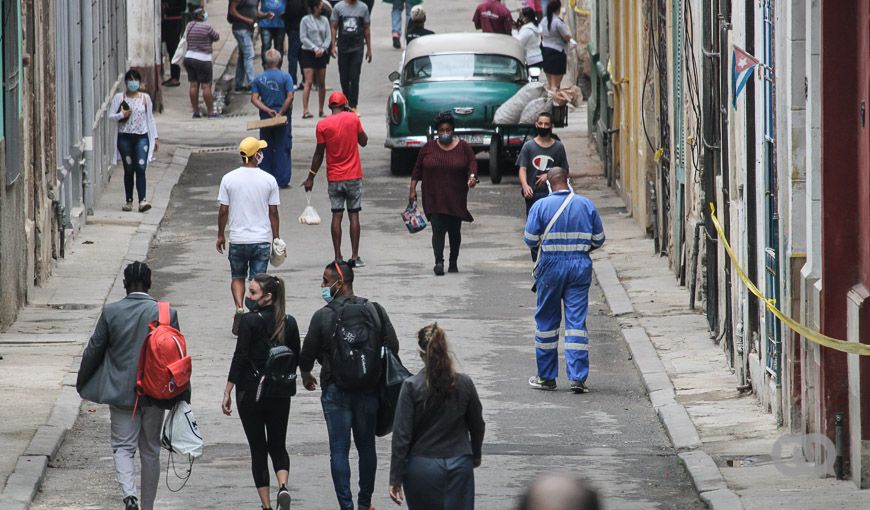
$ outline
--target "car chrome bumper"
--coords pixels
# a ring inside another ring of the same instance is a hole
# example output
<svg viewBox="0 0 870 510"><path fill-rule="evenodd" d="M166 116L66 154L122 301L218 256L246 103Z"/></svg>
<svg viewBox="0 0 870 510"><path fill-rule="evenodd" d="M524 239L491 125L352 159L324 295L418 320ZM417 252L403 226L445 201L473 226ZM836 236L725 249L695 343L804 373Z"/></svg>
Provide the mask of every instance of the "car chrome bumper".
<svg viewBox="0 0 870 510"><path fill-rule="evenodd" d="M384 145L387 148L393 149L410 148L421 148L426 144L428 140L426 136L408 136L406 137L390 137L386 138Z"/></svg>

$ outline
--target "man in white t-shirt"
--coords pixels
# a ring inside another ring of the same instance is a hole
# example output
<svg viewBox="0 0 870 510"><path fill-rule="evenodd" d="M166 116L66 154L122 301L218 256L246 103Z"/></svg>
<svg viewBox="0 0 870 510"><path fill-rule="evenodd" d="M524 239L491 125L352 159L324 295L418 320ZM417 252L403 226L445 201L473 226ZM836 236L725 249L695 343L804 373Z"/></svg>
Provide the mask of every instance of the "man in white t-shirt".
<svg viewBox="0 0 870 510"><path fill-rule="evenodd" d="M233 325L233 334L237 334L238 319L244 312L245 278L252 280L255 274L267 272L273 240L279 237L279 189L275 177L257 167L263 157L262 149L268 146L266 142L249 136L241 142L239 148L243 165L223 176L220 185L219 196L218 234L216 242L217 251L223 255L226 246L225 229L229 223L229 244L228 257L231 269L231 289L236 310Z"/></svg>

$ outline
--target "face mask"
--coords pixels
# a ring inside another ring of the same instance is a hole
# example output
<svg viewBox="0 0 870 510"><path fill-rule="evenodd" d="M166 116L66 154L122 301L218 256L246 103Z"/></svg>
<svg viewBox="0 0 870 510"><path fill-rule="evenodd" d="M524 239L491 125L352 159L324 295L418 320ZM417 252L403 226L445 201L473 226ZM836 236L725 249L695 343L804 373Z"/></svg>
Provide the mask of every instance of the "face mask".
<svg viewBox="0 0 870 510"><path fill-rule="evenodd" d="M139 90L140 86L140 82L137 80L132 80L127 82L127 87L128 91L133 92L135 92Z"/></svg>
<svg viewBox="0 0 870 510"><path fill-rule="evenodd" d="M258 152L255 156L255 158L257 162L258 166L261 163L264 157L262 153L260 152Z"/></svg>
<svg viewBox="0 0 870 510"><path fill-rule="evenodd" d="M207 21L208 19L208 12L205 12L203 15L203 21Z"/></svg>
<svg viewBox="0 0 870 510"><path fill-rule="evenodd" d="M327 303L328 303L332 302L334 298L331 291L331 287L323 287L321 288L322 296L323 300Z"/></svg>
<svg viewBox="0 0 870 510"><path fill-rule="evenodd" d="M453 133L440 133L438 136L438 141L443 145L448 145L452 142L453 138Z"/></svg>
<svg viewBox="0 0 870 510"><path fill-rule="evenodd" d="M537 135L545 138L550 136L552 132L552 128L550 127L548 128L536 127L536 131Z"/></svg>

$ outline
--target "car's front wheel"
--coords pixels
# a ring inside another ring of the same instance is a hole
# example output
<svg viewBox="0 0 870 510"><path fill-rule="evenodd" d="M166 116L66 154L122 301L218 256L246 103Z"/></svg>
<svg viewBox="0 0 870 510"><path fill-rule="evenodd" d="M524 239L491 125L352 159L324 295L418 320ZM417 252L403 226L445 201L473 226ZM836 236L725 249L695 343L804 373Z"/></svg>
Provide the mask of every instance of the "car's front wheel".
<svg viewBox="0 0 870 510"><path fill-rule="evenodd" d="M409 175L413 172L413 167L416 162L418 150L416 149L391 149L390 166L390 170L393 175L401 176L402 175Z"/></svg>

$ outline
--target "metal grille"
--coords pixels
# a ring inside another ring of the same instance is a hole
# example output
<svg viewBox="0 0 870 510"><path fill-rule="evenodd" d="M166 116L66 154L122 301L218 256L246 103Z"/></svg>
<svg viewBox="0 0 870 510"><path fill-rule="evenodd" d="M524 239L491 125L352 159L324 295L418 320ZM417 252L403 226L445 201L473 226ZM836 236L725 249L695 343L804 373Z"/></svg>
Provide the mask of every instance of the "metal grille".
<svg viewBox="0 0 870 510"><path fill-rule="evenodd" d="M674 136L676 163L675 171L676 175L676 190L678 194L675 201L675 209L673 217L674 237L674 253L680 253L683 234L682 186L685 181L685 120L683 115L684 107L684 57L683 53L685 33L684 0L674 0L672 13L673 21L672 33L673 47L673 93L676 110L674 121ZM681 272L681 265L678 261L674 266L677 273Z"/></svg>
<svg viewBox="0 0 870 510"><path fill-rule="evenodd" d="M766 223L765 274L767 296L779 304L780 291L779 220L777 201L776 125L775 39L774 24L775 4L773 0L763 0L764 60L761 69L764 80L764 156L766 203ZM766 367L776 384L780 384L782 343L780 321L770 312L766 311Z"/></svg>
<svg viewBox="0 0 870 510"><path fill-rule="evenodd" d="M671 212L670 173L670 146L671 138L669 118L668 89L668 68L666 59L667 51L667 0L657 0L657 10L656 23L651 23L651 28L655 25L655 34L653 44L657 45L656 57L658 74L660 147L663 151L659 163L660 184L659 189L661 214L660 243L659 252L665 255L668 251L669 227L669 216Z"/></svg>

